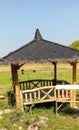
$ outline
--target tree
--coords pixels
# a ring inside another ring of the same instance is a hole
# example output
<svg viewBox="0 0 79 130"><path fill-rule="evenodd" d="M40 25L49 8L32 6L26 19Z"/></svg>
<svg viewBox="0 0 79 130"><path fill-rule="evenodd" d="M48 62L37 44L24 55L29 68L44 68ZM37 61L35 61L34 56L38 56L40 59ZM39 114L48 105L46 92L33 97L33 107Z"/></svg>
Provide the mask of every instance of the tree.
<svg viewBox="0 0 79 130"><path fill-rule="evenodd" d="M71 48L79 50L79 40L78 40L76 41L75 41L71 44L68 46Z"/></svg>

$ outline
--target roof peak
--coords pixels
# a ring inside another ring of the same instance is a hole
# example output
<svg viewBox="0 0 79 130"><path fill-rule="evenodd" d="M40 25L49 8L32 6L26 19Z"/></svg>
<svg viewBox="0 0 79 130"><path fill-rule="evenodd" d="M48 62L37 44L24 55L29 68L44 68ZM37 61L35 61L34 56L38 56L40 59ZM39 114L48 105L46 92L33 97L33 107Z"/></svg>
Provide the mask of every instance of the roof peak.
<svg viewBox="0 0 79 130"><path fill-rule="evenodd" d="M41 40L42 38L41 34L38 28L36 30L34 39L37 40Z"/></svg>

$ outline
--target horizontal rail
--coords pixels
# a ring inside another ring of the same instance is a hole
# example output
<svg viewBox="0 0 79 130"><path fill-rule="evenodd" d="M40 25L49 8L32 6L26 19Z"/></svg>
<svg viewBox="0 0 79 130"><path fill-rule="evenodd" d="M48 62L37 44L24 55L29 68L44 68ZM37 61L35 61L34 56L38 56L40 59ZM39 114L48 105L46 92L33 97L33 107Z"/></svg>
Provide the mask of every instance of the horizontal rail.
<svg viewBox="0 0 79 130"><path fill-rule="evenodd" d="M60 102L70 102L71 100L72 95L71 94L71 90L63 90L65 89L60 90L56 90L55 86L43 86L43 87L31 89L32 90L21 90L22 104L23 105L28 105L34 103L36 104L37 103L52 102L54 101L57 102L55 101Z"/></svg>
<svg viewBox="0 0 79 130"><path fill-rule="evenodd" d="M56 87L52 86L54 87L50 86L44 86L46 87L37 88L29 90L23 90L22 93L27 93L37 91L45 89L43 90L48 89L54 88L53 89Z"/></svg>

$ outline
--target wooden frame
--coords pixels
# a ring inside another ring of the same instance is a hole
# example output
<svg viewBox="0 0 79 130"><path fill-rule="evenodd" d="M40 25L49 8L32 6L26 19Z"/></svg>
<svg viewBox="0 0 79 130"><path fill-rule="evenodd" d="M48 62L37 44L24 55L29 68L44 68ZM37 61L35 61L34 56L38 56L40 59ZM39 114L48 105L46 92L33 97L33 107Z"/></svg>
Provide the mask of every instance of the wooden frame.
<svg viewBox="0 0 79 130"><path fill-rule="evenodd" d="M23 84L23 89L24 91L25 84L27 85L26 86L25 90L28 91L26 90L28 85L26 83L27 82L23 83L25 82L21 82L19 84L18 79L18 72L17 72L20 67L21 66L24 64L20 65L19 67L19 64L11 64L12 78L13 87L16 97L16 105L17 109L20 109L22 103L21 98L22 96L20 94L22 91L20 92L21 87L21 83ZM76 84L76 62L72 62L74 63L71 63L72 67L72 83L75 84ZM37 81L37 83L34 83L32 80L31 84L35 87L35 86L39 88L39 83L41 83L41 84L40 88L44 83L44 86L49 86L50 89L50 84L52 87L52 82L51 81L47 81L42 83L41 79L40 81ZM72 97L70 102L69 100L70 104L70 107L75 107L76 105L76 91L74 90L72 90ZM38 96L39 94L38 99L40 99L41 98L40 91L44 94L45 94L43 98L42 97L42 102L44 98L48 96L49 97L51 97L49 94L52 90L49 91L48 94L46 92L42 89L38 91ZM54 66L54 78L56 83L57 77L57 70L56 66L57 68L57 63L55 62L53 62ZM60 96L60 91L58 91L58 95L57 94L54 89L54 93L55 97L53 98L57 98L57 95L58 97L57 102L62 100L59 99L61 99ZM32 100L31 90L29 90L30 92L29 91L30 95L30 99L32 103L32 101L31 98ZM64 99L64 90L62 90L62 97L63 95L62 99ZM35 92L34 91L34 96L36 99L37 96ZM27 100L27 95L26 97L27 94L25 96ZM67 96L67 92L66 95L67 99L68 97ZM29 84L30 86L30 83L28 80ZM55 83L54 85L56 85ZM49 100L48 101L49 103ZM63 103L63 100L62 101Z"/></svg>

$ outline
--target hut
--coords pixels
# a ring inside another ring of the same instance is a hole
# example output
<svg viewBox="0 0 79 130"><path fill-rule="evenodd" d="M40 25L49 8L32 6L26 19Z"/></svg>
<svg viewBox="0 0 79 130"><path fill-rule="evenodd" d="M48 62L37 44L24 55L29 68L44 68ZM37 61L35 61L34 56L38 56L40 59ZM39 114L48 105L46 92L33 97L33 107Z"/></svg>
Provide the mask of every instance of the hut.
<svg viewBox="0 0 79 130"><path fill-rule="evenodd" d="M11 71L12 75L13 87L16 97L16 104L17 108L20 108L21 104L23 104L23 101L21 99L23 98L21 94L21 84L24 84L24 82L18 82L18 72L17 74L18 69L26 63L31 61L34 62L51 62L54 66L54 78L53 83L52 85L52 81L47 81L47 83L50 82L48 86L51 89L46 93L47 90L45 91L43 90L42 82L43 81L40 81L42 88L39 92L39 90L38 88L34 91L38 91L38 97L40 98L40 91L44 94L45 94L42 98L42 99L46 99L47 102L48 100L47 97L50 99L51 98L49 101L56 101L57 97L56 96L56 92L55 90L54 98L49 95L52 91L53 89L54 92L54 89L51 87L54 86L55 86L57 82L57 63L61 61L63 62L67 62L72 65L72 84L75 85L76 85L76 66L77 62L79 59L79 51L56 43L43 39L39 30L40 29L36 29L35 35L33 40L25 45L14 51L10 53L1 59L2 64L3 63L7 63L11 64ZM76 90L72 90L71 93L72 96L70 101L68 100L66 101L69 101L71 107L75 107L76 105ZM37 95L37 93L34 92L34 96L33 93L34 90L28 90L27 93L29 93L30 98L32 101L32 97L33 95L33 100ZM27 82L25 82L26 84L26 90L27 88ZM25 95L25 99L27 99L26 93ZM22 89L22 94L25 93ZM67 102L63 100L62 100L61 102ZM47 87L47 84L43 85ZM44 89L48 89L49 88L45 88L44 86ZM46 100L41 100L41 101L45 101ZM32 80L31 82L34 84ZM63 89L62 92L63 94ZM59 94L59 91L58 92ZM68 94L68 91L67 92ZM29 102L28 103L29 105Z"/></svg>

